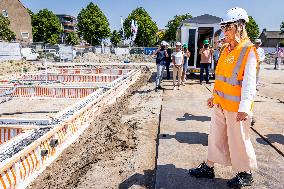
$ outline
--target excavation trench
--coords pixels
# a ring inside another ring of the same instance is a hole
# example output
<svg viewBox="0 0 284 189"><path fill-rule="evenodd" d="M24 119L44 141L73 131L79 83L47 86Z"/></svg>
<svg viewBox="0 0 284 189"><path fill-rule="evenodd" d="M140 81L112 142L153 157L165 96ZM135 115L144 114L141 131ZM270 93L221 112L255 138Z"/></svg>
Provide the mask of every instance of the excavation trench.
<svg viewBox="0 0 284 189"><path fill-rule="evenodd" d="M161 92L155 92L152 72L145 68L139 80L131 86L123 96L118 99L116 103L107 108L94 120L94 124L87 129L74 144L70 146L59 156L57 160L48 167L28 188L33 189L45 189L50 188L54 189L93 188L127 188L134 185L141 188L154 188L154 175L156 152L156 140L158 129L159 114L161 103Z"/></svg>

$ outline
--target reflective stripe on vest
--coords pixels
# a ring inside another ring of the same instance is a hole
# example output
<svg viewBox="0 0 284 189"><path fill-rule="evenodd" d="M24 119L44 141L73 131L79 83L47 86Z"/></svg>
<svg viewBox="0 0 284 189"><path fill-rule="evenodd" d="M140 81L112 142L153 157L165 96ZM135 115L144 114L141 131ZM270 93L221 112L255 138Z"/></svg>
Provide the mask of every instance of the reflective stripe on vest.
<svg viewBox="0 0 284 189"><path fill-rule="evenodd" d="M245 56L246 51L248 50L249 46L252 43L250 42L246 42L243 48L242 49L237 61L235 68L234 68L232 76L227 78L227 77L221 75L217 75L216 73L215 80L219 80L234 86L241 85L242 85L242 80L238 80L238 73L240 69L242 62Z"/></svg>
<svg viewBox="0 0 284 189"><path fill-rule="evenodd" d="M241 97L239 96L235 96L229 95L217 90L214 90L214 93L223 98L228 100L236 102L240 102L241 101Z"/></svg>

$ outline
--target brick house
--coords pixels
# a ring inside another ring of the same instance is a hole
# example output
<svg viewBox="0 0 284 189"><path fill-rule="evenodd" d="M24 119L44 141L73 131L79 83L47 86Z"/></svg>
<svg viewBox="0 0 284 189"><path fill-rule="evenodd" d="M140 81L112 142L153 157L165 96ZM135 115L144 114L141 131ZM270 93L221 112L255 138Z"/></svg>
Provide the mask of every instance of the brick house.
<svg viewBox="0 0 284 189"><path fill-rule="evenodd" d="M29 43L33 41L32 32L31 17L27 9L20 1L21 0L0 0L0 14L1 14L6 17L10 20L10 28L16 35L16 41L22 42Z"/></svg>
<svg viewBox="0 0 284 189"><path fill-rule="evenodd" d="M60 38L59 43L65 43L65 39L68 33L72 32L76 32L76 17L70 15L64 14L59 14L61 15L56 15L59 19L62 25L63 32L64 33L60 34Z"/></svg>
<svg viewBox="0 0 284 189"><path fill-rule="evenodd" d="M284 41L284 33L280 31L267 31L265 28L260 35L260 37L259 37L262 41L262 46L265 47L276 47L280 42Z"/></svg>

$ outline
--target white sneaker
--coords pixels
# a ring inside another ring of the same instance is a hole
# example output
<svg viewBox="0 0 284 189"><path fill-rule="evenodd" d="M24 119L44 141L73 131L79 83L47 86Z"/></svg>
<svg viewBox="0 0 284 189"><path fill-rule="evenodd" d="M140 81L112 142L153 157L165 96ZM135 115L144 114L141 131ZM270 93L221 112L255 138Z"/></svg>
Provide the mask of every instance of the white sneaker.
<svg viewBox="0 0 284 189"><path fill-rule="evenodd" d="M181 87L178 87L178 90L181 90Z"/></svg>
<svg viewBox="0 0 284 189"><path fill-rule="evenodd" d="M184 82L180 83L184 86L185 86L185 83Z"/></svg>
<svg viewBox="0 0 284 189"><path fill-rule="evenodd" d="M173 90L176 90L176 87L174 86Z"/></svg>

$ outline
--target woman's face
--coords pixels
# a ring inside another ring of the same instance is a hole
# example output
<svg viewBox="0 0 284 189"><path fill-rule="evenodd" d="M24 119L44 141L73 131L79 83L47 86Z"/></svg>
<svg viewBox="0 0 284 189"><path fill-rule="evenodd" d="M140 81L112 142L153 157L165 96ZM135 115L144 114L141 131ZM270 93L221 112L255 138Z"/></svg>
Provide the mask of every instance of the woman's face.
<svg viewBox="0 0 284 189"><path fill-rule="evenodd" d="M176 45L176 51L180 51L181 47L180 45Z"/></svg>
<svg viewBox="0 0 284 189"><path fill-rule="evenodd" d="M226 41L229 42L234 41L235 39L237 28L235 24L233 23L229 24L226 24L222 26L221 27L222 31L223 30L225 37Z"/></svg>

